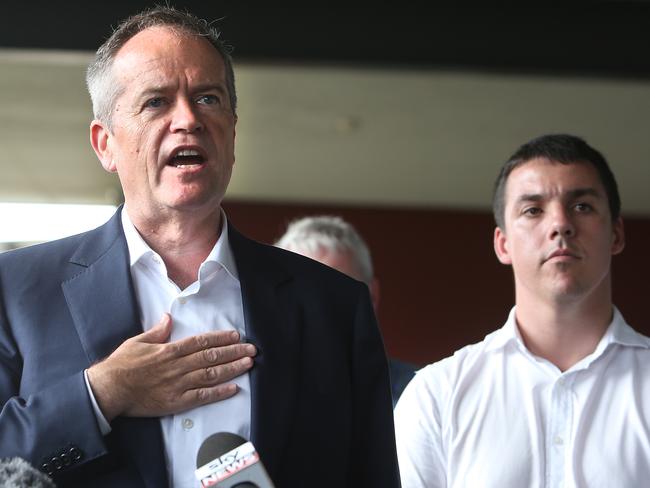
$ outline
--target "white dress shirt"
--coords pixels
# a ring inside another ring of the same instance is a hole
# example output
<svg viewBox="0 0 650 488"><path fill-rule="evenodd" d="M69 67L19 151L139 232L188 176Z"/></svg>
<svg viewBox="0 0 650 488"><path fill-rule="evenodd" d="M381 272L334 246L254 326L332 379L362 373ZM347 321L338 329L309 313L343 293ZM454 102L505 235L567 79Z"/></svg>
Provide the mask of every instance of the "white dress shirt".
<svg viewBox="0 0 650 488"><path fill-rule="evenodd" d="M122 212L122 222L130 257L130 268L143 329L148 330L158 323L165 312L170 313L172 320L172 330L170 342L209 331L222 330L238 330L242 342L246 341L241 289L235 262L229 242L226 215L222 212L222 227L219 239L206 259L200 266L198 279L183 291L168 278L166 267L160 256L149 247L136 230L124 208ZM238 385L238 392L228 399L161 418L161 422L170 487L179 488L195 488L200 485L194 474L198 449L204 440L212 434L223 431L234 433L246 439L250 439L251 401L249 373L230 380ZM86 374L87 385L103 434L110 432L110 427L99 409L88 383Z"/></svg>
<svg viewBox="0 0 650 488"><path fill-rule="evenodd" d="M532 355L525 347L518 330L513 309L505 325L479 343L465 347L452 356L420 370L401 396L395 411L396 440L403 488L460 487L530 488L535 487L581 487L600 488L650 486L650 339L635 332L616 309L611 323L594 352L563 373L549 361Z"/></svg>

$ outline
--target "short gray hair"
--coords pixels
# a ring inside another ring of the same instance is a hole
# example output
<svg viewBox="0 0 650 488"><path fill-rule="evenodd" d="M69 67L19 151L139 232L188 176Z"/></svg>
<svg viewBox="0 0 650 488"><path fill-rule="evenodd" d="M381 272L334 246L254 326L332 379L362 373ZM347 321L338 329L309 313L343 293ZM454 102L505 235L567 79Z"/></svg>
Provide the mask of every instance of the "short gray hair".
<svg viewBox="0 0 650 488"><path fill-rule="evenodd" d="M316 216L304 217L290 223L284 235L276 242L276 246L287 250L314 255L320 252L350 252L366 284L370 284L374 276L371 254L366 244L355 228L339 216Z"/></svg>
<svg viewBox="0 0 650 488"><path fill-rule="evenodd" d="M176 31L181 34L202 37L209 41L217 50L223 58L226 74L226 82L232 113L236 115L237 98L231 54L231 47L221 40L221 35L219 31L206 21L186 12L182 12L170 7L157 6L130 17L125 20L117 27L109 38L99 47L93 60L88 67L86 75L86 83L92 101L94 117L111 127L113 113L116 99L125 87L118 86L113 77L112 70L113 61L117 53L132 37L149 28L156 27L167 27Z"/></svg>

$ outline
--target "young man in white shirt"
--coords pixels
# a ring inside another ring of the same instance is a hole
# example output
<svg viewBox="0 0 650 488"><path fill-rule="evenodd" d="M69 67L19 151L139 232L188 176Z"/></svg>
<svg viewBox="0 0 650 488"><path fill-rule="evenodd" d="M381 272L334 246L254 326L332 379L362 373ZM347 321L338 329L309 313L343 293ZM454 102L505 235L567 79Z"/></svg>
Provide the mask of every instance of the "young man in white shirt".
<svg viewBox="0 0 650 488"><path fill-rule="evenodd" d="M643 487L650 479L650 375L646 372L650 361L650 339L634 332L611 302L611 256L623 251L624 237L617 183L603 156L578 137L567 135L546 135L522 145L503 167L496 182L493 203L496 224L494 246L498 260L514 269L516 303L505 325L478 343L459 350L453 356L424 368L407 387L396 408L396 428L399 464L404 488L435 487Z"/></svg>

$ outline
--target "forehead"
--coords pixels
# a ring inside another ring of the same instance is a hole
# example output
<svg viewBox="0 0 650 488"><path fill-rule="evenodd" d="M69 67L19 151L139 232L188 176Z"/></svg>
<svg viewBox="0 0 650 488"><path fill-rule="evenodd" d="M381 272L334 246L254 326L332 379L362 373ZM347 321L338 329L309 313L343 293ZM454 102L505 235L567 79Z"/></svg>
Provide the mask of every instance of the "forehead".
<svg viewBox="0 0 650 488"><path fill-rule="evenodd" d="M363 281L359 267L352 253L346 250L320 250L311 257L341 272L358 280Z"/></svg>
<svg viewBox="0 0 650 488"><path fill-rule="evenodd" d="M137 78L138 83L145 82L150 78L170 78L181 75L191 79L199 79L203 82L212 81L223 81L225 77L225 68L222 56L212 44L204 38L167 27L157 26L141 31L126 42L116 54L113 63L113 72L118 79L127 81Z"/></svg>
<svg viewBox="0 0 650 488"><path fill-rule="evenodd" d="M598 194L604 196L605 191L596 169L592 164L584 162L575 162L566 164L544 158L536 158L524 163L512 170L506 184L505 198L506 206L513 203L523 195L534 195L547 198L563 196L576 190L589 189L595 190Z"/></svg>

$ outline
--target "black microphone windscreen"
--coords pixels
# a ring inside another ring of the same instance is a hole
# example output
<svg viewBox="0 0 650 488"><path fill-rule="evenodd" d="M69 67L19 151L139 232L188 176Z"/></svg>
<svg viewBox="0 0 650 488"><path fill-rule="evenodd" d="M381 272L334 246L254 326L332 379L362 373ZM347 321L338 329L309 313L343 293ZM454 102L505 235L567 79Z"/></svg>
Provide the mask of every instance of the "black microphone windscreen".
<svg viewBox="0 0 650 488"><path fill-rule="evenodd" d="M217 488L274 488L274 484L265 469L253 444L238 435L227 432L219 432L208 437L199 448L197 455L197 469L195 473L196 477L204 488L210 487Z"/></svg>
<svg viewBox="0 0 650 488"><path fill-rule="evenodd" d="M220 432L211 435L202 443L197 454L196 466L198 468L220 457L224 454L245 443L247 441L240 436L229 432Z"/></svg>
<svg viewBox="0 0 650 488"><path fill-rule="evenodd" d="M0 460L0 486L4 488L56 488L54 482L46 475L36 469L24 459L16 457L12 458Z"/></svg>

